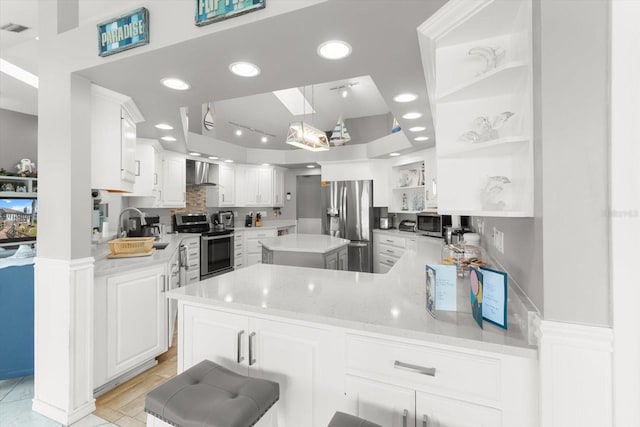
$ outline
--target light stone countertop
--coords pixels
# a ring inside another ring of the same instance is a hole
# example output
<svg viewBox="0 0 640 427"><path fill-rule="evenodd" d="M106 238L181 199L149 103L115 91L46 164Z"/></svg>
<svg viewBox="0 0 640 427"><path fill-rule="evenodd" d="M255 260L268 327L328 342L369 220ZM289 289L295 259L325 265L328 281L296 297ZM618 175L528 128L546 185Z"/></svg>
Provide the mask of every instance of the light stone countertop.
<svg viewBox="0 0 640 427"><path fill-rule="evenodd" d="M244 312L336 326L358 331L382 334L394 338L413 339L537 359L537 348L527 343L527 335L509 315L510 329L506 331L488 323L481 330L471 316L468 282L464 279L459 280L457 290L457 312L437 312L437 320L426 313L425 264L439 261L443 239L419 238L413 247L409 248L389 272L385 274L365 273L265 264L258 264L218 276L169 292L167 297L211 306L218 309Z"/></svg>
<svg viewBox="0 0 640 427"><path fill-rule="evenodd" d="M92 253L95 261L94 268L94 275L95 277L120 273L164 263L168 263L171 257L179 247L181 241L186 237L200 237L200 234L194 233L181 233L177 234L165 234L155 243L170 243L165 249L157 249L153 255L142 257L121 258L115 259L108 259L107 256L110 252L107 242L93 246Z"/></svg>
<svg viewBox="0 0 640 427"><path fill-rule="evenodd" d="M266 249L274 251L297 252L312 253L323 254L347 245L351 242L349 240L327 235L307 234L291 234L289 235L260 239L259 241Z"/></svg>
<svg viewBox="0 0 640 427"><path fill-rule="evenodd" d="M237 232L255 230L278 229L292 227L296 226L296 220L271 220L269 221L263 221L263 225L259 227L251 226L253 227L248 227L244 226L244 222L236 222L233 229Z"/></svg>

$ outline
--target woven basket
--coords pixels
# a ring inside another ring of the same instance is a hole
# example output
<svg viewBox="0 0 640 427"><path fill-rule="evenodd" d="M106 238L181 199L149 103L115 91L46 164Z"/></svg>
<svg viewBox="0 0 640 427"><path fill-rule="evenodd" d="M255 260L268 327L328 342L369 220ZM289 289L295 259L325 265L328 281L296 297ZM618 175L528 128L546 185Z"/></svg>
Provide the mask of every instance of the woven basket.
<svg viewBox="0 0 640 427"><path fill-rule="evenodd" d="M155 237L141 237L139 238L121 238L109 241L108 244L112 254L134 254L150 252L153 248Z"/></svg>

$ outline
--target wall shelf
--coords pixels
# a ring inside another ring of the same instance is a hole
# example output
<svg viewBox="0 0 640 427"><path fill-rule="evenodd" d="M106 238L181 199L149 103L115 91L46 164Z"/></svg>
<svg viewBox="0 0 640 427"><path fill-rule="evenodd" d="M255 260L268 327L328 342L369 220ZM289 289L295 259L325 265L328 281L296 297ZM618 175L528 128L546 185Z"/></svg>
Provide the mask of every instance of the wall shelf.
<svg viewBox="0 0 640 427"><path fill-rule="evenodd" d="M469 81L462 82L457 86L447 90L440 94L435 101L438 103L451 102L455 102L483 97L496 96L511 93L514 85L526 78L528 71L528 64L522 61L513 61L499 68L484 73Z"/></svg>
<svg viewBox="0 0 640 427"><path fill-rule="evenodd" d="M438 212L457 215L512 217L533 217L534 181L533 142L532 1L528 0L495 1L491 0L451 0L418 28L424 70L435 123L438 196ZM481 135L496 135L496 139L477 143L460 141L460 136L469 131L474 131ZM483 55L469 54L472 48L484 48L501 52L491 60ZM497 68L478 74L493 65L497 62ZM513 113L504 120L504 113Z"/></svg>
<svg viewBox="0 0 640 427"><path fill-rule="evenodd" d="M0 176L0 197L7 198L37 198L37 178L29 177L5 176ZM13 187L13 191L6 189ZM16 190L21 189L21 192Z"/></svg>

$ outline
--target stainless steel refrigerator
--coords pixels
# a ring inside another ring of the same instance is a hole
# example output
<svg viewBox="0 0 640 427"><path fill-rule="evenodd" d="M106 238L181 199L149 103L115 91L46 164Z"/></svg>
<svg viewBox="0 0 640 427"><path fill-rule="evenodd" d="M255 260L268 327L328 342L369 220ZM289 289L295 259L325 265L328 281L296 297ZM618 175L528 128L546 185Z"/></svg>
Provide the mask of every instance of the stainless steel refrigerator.
<svg viewBox="0 0 640 427"><path fill-rule="evenodd" d="M372 219L373 211L373 185L371 180L361 181L328 181L322 188L321 208L322 233L351 240L348 249L348 267L349 271L372 272L372 233L373 223Z"/></svg>

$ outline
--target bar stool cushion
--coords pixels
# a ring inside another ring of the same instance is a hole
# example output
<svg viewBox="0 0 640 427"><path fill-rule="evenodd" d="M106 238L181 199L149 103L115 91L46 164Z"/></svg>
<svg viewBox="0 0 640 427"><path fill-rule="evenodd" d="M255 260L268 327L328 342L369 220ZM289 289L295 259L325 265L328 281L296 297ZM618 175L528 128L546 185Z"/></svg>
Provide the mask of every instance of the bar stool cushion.
<svg viewBox="0 0 640 427"><path fill-rule="evenodd" d="M147 394L144 411L172 425L183 427L249 427L255 424L279 398L279 385L274 382L240 375L208 360L204 360L168 381Z"/></svg>
<svg viewBox="0 0 640 427"><path fill-rule="evenodd" d="M336 412L332 418L330 422L328 427L383 427L378 424L373 423L358 417L341 412Z"/></svg>

